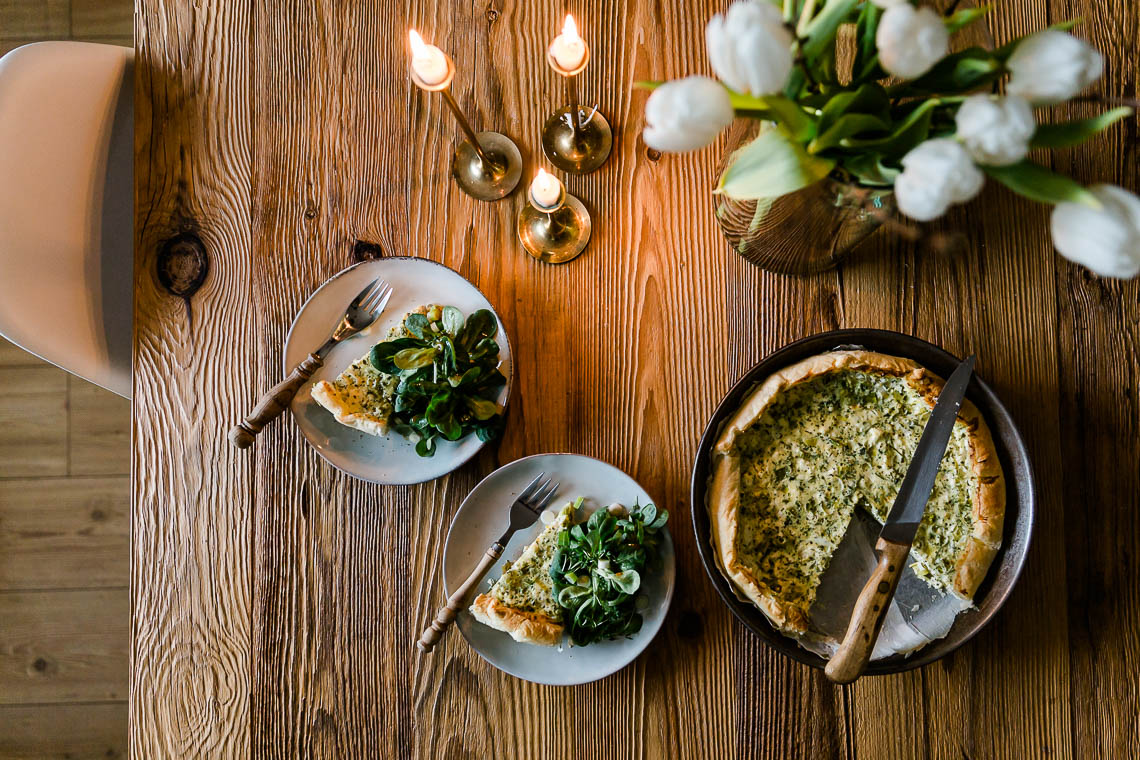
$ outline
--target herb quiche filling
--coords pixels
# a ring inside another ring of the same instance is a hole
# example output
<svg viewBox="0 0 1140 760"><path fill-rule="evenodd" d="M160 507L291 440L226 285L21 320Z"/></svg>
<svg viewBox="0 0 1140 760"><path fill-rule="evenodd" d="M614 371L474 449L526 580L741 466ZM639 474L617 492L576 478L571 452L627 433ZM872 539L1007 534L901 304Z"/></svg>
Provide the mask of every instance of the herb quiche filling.
<svg viewBox="0 0 1140 760"><path fill-rule="evenodd" d="M718 559L723 573L781 629L804 633L821 578L857 509L865 509L881 523L887 518L943 382L909 360L861 351L839 351L810 358L773 376L754 391L727 426L714 450L713 482L708 501ZM912 570L935 589L971 600L1000 543L1004 505L1004 483L990 434L977 410L967 402L958 417L911 551Z"/></svg>
<svg viewBox="0 0 1140 760"><path fill-rule="evenodd" d="M550 567L558 547L558 534L568 523L573 514L574 504L570 503L559 514L524 551L516 561L505 563L502 575L489 592L491 596L511 608L525 612L539 613L554 623L562 623L562 610L552 593L553 583L550 573Z"/></svg>
<svg viewBox="0 0 1140 760"><path fill-rule="evenodd" d="M735 544L740 561L753 570L760 585L806 608L814 601L817 585L856 508L868 509L879 521L885 521L930 413L922 397L901 378L867 372L851 371L823 375L795 386L779 397L735 442L741 459L740 522ZM973 475L968 464L968 438L964 423L957 423L913 547L915 572L941 591L951 587L957 559L970 535Z"/></svg>

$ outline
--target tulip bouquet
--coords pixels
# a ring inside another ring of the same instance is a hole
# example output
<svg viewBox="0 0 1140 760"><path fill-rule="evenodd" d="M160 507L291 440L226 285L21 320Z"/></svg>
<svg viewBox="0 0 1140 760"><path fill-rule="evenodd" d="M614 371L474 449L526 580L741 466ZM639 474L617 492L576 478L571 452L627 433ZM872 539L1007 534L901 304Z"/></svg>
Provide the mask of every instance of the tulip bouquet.
<svg viewBox="0 0 1140 760"><path fill-rule="evenodd" d="M950 54L950 36L982 18L988 7L953 10L944 15L904 0L738 0L707 23L707 54L718 81L704 75L644 85L654 90L646 103L644 139L650 148L674 153L707 146L738 115L765 123L757 137L733 155L715 192L736 199L761 201L782 196L837 175L864 187L892 189L898 210L917 221L929 221L978 195L987 176L1021 195L1054 206L1050 223L1054 243L1060 254L1105 276L1129 278L1140 274L1140 198L1118 186L1102 185L1087 188L1026 158L1030 148L1072 147L1134 112L1130 107L1116 107L1094 118L1039 124L1033 109L1070 100L1102 75L1103 59L1095 49L1068 32L1074 24L1061 24L992 49L970 47ZM845 25L853 25L854 58L849 71L837 72L837 38ZM1004 80L1005 95L994 94Z"/></svg>

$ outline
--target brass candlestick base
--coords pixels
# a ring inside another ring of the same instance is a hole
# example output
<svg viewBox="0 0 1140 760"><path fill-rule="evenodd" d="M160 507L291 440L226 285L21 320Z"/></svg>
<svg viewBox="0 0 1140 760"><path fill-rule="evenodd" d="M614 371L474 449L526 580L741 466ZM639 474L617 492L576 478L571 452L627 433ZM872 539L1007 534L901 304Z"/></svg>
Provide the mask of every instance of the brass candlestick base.
<svg viewBox="0 0 1140 760"><path fill-rule="evenodd" d="M600 112L594 112L593 116L586 122L590 110L579 107L580 128L574 129L571 121L573 106L562 106L547 120L542 131L541 142L545 154L552 164L566 172L576 174L587 174L596 170L606 161L612 149L612 131L608 122Z"/></svg>
<svg viewBox="0 0 1140 760"><path fill-rule="evenodd" d="M503 134L491 131L478 132L477 139L486 159L486 164L468 139L457 145L450 171L463 192L479 200L490 201L501 199L513 191L521 178L522 168L522 157L517 145Z"/></svg>
<svg viewBox="0 0 1140 760"><path fill-rule="evenodd" d="M550 210L546 210L533 204L533 200L520 211L517 222L517 229L520 241L531 256L546 263L558 264L567 262L577 257L585 248L593 231L591 218L583 203L574 196L564 195L564 203Z"/></svg>

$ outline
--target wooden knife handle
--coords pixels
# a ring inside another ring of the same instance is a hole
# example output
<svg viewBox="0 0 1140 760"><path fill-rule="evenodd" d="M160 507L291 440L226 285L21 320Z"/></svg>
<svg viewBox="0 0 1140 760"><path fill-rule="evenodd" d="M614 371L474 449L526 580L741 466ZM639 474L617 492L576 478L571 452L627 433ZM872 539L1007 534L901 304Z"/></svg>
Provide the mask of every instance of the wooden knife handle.
<svg viewBox="0 0 1140 760"><path fill-rule="evenodd" d="M875 547L879 556L878 563L856 601L848 627L840 647L826 665L825 672L828 678L835 683L850 683L859 677L869 660L886 614L895 592L909 553L910 546L890 542L880 538Z"/></svg>
<svg viewBox="0 0 1140 760"><path fill-rule="evenodd" d="M488 549L473 572L448 599L445 606L441 607L432 623L423 632L417 643L418 650L429 654L461 610L467 597L491 567L503 555L504 547L497 543Z"/></svg>
<svg viewBox="0 0 1140 760"><path fill-rule="evenodd" d="M303 384L310 379L314 372L323 365L323 360L315 354L310 354L283 380L263 395L251 413L230 430L228 437L232 444L242 450L251 446L256 436L266 425L285 411Z"/></svg>

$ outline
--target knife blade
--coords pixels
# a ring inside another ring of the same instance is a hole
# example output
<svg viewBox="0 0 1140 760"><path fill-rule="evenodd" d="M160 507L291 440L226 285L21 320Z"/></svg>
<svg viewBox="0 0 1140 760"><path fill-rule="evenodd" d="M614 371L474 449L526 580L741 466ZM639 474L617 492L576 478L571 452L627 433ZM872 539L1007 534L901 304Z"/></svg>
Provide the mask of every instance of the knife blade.
<svg viewBox="0 0 1140 760"><path fill-rule="evenodd" d="M882 539L899 544L911 544L923 515L969 383L973 373L975 356L971 355L959 364L945 384L921 436L912 459L880 535Z"/></svg>
<svg viewBox="0 0 1140 760"><path fill-rule="evenodd" d="M944 386L926 424L901 486L876 543L878 563L856 600L844 639L825 667L827 678L837 683L848 683L859 677L870 658L905 565L914 536L921 521L973 371L975 356L971 355L958 365Z"/></svg>

